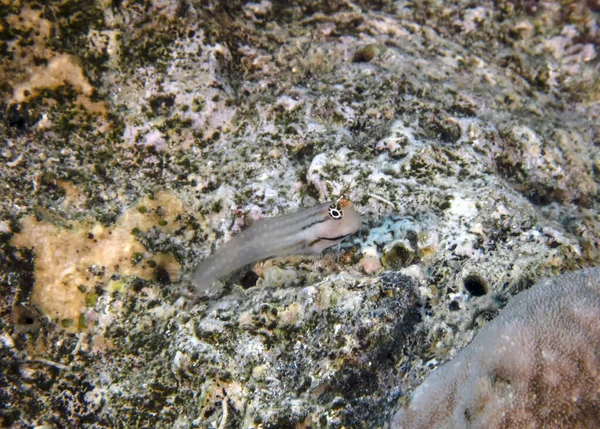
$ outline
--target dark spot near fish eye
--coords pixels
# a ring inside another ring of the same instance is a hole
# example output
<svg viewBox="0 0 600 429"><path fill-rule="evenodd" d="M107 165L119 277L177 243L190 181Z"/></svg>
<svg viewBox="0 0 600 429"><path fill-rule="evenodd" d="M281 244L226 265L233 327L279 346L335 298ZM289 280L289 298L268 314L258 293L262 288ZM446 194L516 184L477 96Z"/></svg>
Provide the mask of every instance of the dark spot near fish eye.
<svg viewBox="0 0 600 429"><path fill-rule="evenodd" d="M259 278L259 277L256 273L252 271L248 271L239 281L241 286L245 289L247 289L255 286Z"/></svg>
<svg viewBox="0 0 600 429"><path fill-rule="evenodd" d="M476 297L485 295L488 291L487 283L480 275L476 274L470 274L464 279L463 284L468 293Z"/></svg>
<svg viewBox="0 0 600 429"><path fill-rule="evenodd" d="M449 306L449 310L452 311L456 311L460 310L460 306L459 306L458 302L453 300L453 301L450 302Z"/></svg>
<svg viewBox="0 0 600 429"><path fill-rule="evenodd" d="M343 213L341 210L334 207L330 207L329 212L330 215L333 219L338 220L342 218L343 217Z"/></svg>

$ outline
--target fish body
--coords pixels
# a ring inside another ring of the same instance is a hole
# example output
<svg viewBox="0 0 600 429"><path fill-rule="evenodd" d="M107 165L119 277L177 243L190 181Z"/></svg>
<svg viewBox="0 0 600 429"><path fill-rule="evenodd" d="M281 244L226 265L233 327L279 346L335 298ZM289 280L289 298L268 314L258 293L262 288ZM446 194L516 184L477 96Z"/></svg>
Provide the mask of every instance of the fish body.
<svg viewBox="0 0 600 429"><path fill-rule="evenodd" d="M251 226L224 244L215 252L199 264L195 269L192 276L192 283L198 295L207 293L215 281L238 269L254 262L272 257L296 254L319 254L324 250L339 243L345 238L358 230L362 219L350 201L342 197L336 201L332 201L290 214L277 217L260 219Z"/></svg>

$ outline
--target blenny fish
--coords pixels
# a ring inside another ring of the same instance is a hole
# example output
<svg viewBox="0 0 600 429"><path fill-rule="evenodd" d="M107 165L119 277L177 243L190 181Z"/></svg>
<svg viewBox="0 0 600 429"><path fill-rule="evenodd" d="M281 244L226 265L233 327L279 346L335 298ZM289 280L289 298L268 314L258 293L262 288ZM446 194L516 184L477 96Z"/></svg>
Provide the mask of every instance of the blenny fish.
<svg viewBox="0 0 600 429"><path fill-rule="evenodd" d="M278 217L264 218L257 221L250 227L228 241L196 267L192 276L192 283L198 296L207 293L215 281L249 264L272 257L300 254L319 254L326 249L339 243L345 238L355 233L361 225L361 218L351 202L342 196L337 200L328 202L314 207Z"/></svg>

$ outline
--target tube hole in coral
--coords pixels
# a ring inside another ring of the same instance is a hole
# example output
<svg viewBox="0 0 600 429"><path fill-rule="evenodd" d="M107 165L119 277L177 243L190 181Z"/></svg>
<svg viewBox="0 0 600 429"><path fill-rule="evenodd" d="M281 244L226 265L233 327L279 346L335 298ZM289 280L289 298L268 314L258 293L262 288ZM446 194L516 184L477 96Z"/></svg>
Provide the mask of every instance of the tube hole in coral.
<svg viewBox="0 0 600 429"><path fill-rule="evenodd" d="M257 280L258 282L259 277L256 273L252 271L248 271L240 280L240 283L243 288L246 289L256 286Z"/></svg>
<svg viewBox="0 0 600 429"><path fill-rule="evenodd" d="M381 260L383 266L389 269L394 269L394 270L409 266L413 262L414 256L414 252L409 246L409 245L403 242L394 242L389 244L384 248Z"/></svg>
<svg viewBox="0 0 600 429"><path fill-rule="evenodd" d="M464 287L468 293L474 296L478 297L487 294L488 290L488 286L486 281L480 275L476 274L469 274L464 278L463 283Z"/></svg>
<svg viewBox="0 0 600 429"><path fill-rule="evenodd" d="M23 305L15 305L12 309L12 319L15 326L15 331L18 333L30 333L37 332L40 328L39 314L32 308L28 306Z"/></svg>

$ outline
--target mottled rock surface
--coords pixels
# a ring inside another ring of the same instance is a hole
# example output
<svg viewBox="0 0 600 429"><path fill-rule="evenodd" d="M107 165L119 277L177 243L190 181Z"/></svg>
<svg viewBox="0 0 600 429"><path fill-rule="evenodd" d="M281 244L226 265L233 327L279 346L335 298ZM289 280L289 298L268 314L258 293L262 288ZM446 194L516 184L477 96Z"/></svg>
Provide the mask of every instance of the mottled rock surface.
<svg viewBox="0 0 600 429"><path fill-rule="evenodd" d="M600 111L598 7L592 2L401 2L319 2L85 1L0 2L0 249L0 425L16 427L324 427L383 427L431 368L455 355L509 298L544 276L600 264L600 227L598 209ZM345 192L366 220L361 231L321 259L298 257L265 261L227 279L225 289L189 309L189 271L218 246L262 216L275 216L336 197Z"/></svg>

